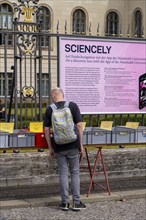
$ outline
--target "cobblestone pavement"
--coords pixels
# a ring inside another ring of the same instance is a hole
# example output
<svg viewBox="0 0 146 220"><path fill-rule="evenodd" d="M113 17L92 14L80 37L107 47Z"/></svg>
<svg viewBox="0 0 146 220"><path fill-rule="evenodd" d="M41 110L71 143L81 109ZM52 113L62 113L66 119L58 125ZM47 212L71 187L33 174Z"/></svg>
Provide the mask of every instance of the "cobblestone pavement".
<svg viewBox="0 0 146 220"><path fill-rule="evenodd" d="M122 201L114 201L98 202L86 203L87 208L88 209L77 212L73 212L70 208L70 210L66 212L59 210L58 206L36 207L29 208L25 208L5 209L0 211L0 220L146 220L146 199L142 198L139 199L129 199Z"/></svg>

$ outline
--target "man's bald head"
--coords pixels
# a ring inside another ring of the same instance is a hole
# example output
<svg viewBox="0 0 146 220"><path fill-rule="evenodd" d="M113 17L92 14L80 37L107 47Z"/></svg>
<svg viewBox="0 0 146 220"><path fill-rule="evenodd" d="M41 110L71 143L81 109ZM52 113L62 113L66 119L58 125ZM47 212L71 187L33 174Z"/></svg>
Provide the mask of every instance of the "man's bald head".
<svg viewBox="0 0 146 220"><path fill-rule="evenodd" d="M54 88L51 90L51 97L53 102L64 101L64 93L62 89L58 87Z"/></svg>

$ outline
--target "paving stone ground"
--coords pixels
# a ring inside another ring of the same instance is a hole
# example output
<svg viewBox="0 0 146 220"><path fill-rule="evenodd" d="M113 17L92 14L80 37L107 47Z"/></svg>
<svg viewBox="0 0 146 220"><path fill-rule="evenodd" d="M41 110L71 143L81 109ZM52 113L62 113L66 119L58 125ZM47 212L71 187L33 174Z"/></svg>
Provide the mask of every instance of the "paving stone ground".
<svg viewBox="0 0 146 220"><path fill-rule="evenodd" d="M57 204L52 206L52 205L41 207L36 207L18 208L6 209L0 210L0 220L146 220L146 199L144 198L137 198L135 199L126 199L122 201L105 201L86 203L87 208L88 209L77 212L73 212L70 208L70 210L66 212L62 211L59 209Z"/></svg>

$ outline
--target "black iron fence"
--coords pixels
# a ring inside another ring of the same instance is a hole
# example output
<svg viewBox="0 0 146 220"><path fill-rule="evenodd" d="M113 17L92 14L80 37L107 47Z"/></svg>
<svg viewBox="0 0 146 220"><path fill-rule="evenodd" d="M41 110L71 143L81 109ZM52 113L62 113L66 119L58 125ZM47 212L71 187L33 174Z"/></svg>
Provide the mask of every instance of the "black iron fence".
<svg viewBox="0 0 146 220"><path fill-rule="evenodd" d="M58 42L59 37L64 35L58 33L54 34L41 30L41 23L34 23L20 22L14 21L14 31L0 30L0 35L2 40L0 47L0 61L1 65L0 74L0 95L3 100L5 104L6 114L5 121L9 121L14 119L15 124L15 128L21 128L28 127L30 121L42 121L44 114L46 108L50 101L50 95L51 85L58 84L58 74L57 76L59 66L58 63L58 56L57 52ZM86 121L88 126L99 126L102 120L112 120L114 123L114 125L124 125L128 121L139 121L141 126L146 126L146 113L140 114L98 114L98 111L96 115L83 115L84 120ZM47 38L48 45L43 48L42 40L44 36ZM11 34L12 43L13 44L9 45L8 39ZM69 35L65 34L65 36L73 36Z"/></svg>

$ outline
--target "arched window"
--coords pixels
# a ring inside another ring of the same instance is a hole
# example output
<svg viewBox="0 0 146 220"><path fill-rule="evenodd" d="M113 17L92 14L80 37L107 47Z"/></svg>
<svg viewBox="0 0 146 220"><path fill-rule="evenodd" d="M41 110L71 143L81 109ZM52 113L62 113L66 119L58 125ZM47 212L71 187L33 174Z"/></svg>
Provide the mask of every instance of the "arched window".
<svg viewBox="0 0 146 220"><path fill-rule="evenodd" d="M12 8L9 4L3 3L4 4L0 4L0 29L2 30L6 29L7 30L12 30L13 26L13 12ZM12 36L13 35L9 34L7 36L7 45L12 45ZM4 45L5 43L4 35L0 34L0 45Z"/></svg>
<svg viewBox="0 0 146 220"><path fill-rule="evenodd" d="M138 11L135 11L134 18L135 23L134 28L135 28L134 33L135 36L141 38L142 36L142 15L140 10L136 10Z"/></svg>
<svg viewBox="0 0 146 220"><path fill-rule="evenodd" d="M42 30L45 31L50 31L51 27L51 16L50 11L47 7L43 6L41 6L41 13L36 17L36 21L38 22L41 21L42 26ZM48 38L49 37L46 36L42 37L42 46L48 46Z"/></svg>
<svg viewBox="0 0 146 220"><path fill-rule="evenodd" d="M84 11L80 9L78 9L74 11L73 15L73 19L72 24L73 24L72 29L73 33L80 34L86 34L86 16Z"/></svg>
<svg viewBox="0 0 146 220"><path fill-rule="evenodd" d="M105 34L109 36L118 36L119 34L119 17L117 13L115 12L109 12L106 19L106 27Z"/></svg>

